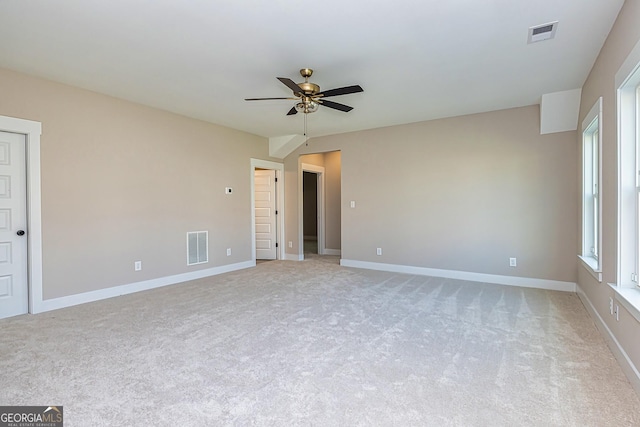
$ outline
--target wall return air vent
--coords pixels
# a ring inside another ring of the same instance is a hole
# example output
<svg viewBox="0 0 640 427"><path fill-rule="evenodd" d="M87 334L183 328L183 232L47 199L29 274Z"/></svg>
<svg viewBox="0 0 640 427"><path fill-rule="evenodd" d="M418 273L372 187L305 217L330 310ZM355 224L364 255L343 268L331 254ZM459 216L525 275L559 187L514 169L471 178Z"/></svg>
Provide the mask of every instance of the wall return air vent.
<svg viewBox="0 0 640 427"><path fill-rule="evenodd" d="M532 27L529 28L528 37L528 44L545 40L554 39L558 24L558 21L552 22Z"/></svg>
<svg viewBox="0 0 640 427"><path fill-rule="evenodd" d="M191 265L200 264L208 262L208 231L200 231L196 232L187 232L187 265Z"/></svg>

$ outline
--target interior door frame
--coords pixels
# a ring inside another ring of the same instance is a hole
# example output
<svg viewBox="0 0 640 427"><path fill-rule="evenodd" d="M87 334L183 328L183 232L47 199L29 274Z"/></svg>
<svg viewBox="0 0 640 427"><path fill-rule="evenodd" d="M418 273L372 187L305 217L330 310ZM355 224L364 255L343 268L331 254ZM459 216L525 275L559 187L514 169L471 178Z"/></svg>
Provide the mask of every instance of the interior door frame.
<svg viewBox="0 0 640 427"><path fill-rule="evenodd" d="M325 167L314 165L300 162L299 181L298 186L299 190L298 194L299 208L299 246L304 258L304 227L303 222L304 218L303 187L303 178L304 172L311 172L317 174L317 228L318 250L318 255L325 255L325 206L324 202L325 174Z"/></svg>
<svg viewBox="0 0 640 427"><path fill-rule="evenodd" d="M5 116L0 116L0 131L25 135L26 144L26 180L27 188L26 201L27 223L27 276L28 298L28 313L37 313L45 311L43 300L42 247L41 204L41 185L40 142L43 125L39 122Z"/></svg>
<svg viewBox="0 0 640 427"><path fill-rule="evenodd" d="M276 178L276 208L277 212L276 225L276 260L284 259L285 250L284 245L285 240L284 235L285 225L284 204L284 164L265 160L251 158L250 178L251 186L250 190L251 196L251 236L252 258L254 265L257 259L256 254L256 244L255 240L256 236L255 209L255 169L262 169L275 170Z"/></svg>

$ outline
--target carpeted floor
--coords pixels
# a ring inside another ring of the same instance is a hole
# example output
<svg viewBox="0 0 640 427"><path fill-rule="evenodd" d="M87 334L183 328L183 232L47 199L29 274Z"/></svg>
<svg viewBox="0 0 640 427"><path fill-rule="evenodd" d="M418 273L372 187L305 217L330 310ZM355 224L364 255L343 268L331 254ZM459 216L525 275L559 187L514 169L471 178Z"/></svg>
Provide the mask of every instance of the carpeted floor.
<svg viewBox="0 0 640 427"><path fill-rule="evenodd" d="M304 262L271 261L246 270L47 313L0 320L0 405L64 405L65 426L264 426L631 426L640 424L640 401L575 294L345 268L338 265L337 257L312 257Z"/></svg>

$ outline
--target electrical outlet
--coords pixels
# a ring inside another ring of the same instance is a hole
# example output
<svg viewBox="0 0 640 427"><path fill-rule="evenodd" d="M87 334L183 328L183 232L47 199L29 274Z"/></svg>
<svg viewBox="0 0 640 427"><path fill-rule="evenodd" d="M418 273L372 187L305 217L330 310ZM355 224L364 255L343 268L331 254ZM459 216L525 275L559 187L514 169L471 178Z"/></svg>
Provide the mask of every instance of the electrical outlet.
<svg viewBox="0 0 640 427"><path fill-rule="evenodd" d="M615 313L616 321L619 321L619 306L617 305L615 305Z"/></svg>
<svg viewBox="0 0 640 427"><path fill-rule="evenodd" d="M509 266L512 267L516 267L517 265L517 259L515 258L509 258Z"/></svg>
<svg viewBox="0 0 640 427"><path fill-rule="evenodd" d="M293 247L292 241L289 241L288 243L288 247L291 248Z"/></svg>
<svg viewBox="0 0 640 427"><path fill-rule="evenodd" d="M350 201L350 206L351 208L355 208L356 204L356 202L354 201Z"/></svg>
<svg viewBox="0 0 640 427"><path fill-rule="evenodd" d="M382 254L382 248L377 248L376 251L376 255L381 256Z"/></svg>
<svg viewBox="0 0 640 427"><path fill-rule="evenodd" d="M142 262L140 261L135 261L134 264L134 270L137 271L141 271L142 269Z"/></svg>
<svg viewBox="0 0 640 427"><path fill-rule="evenodd" d="M231 256L232 252L231 248L227 248L226 250L226 254L227 256Z"/></svg>
<svg viewBox="0 0 640 427"><path fill-rule="evenodd" d="M610 314L613 315L614 313L614 306L613 299L614 298L610 297L610 304L609 306L610 310Z"/></svg>

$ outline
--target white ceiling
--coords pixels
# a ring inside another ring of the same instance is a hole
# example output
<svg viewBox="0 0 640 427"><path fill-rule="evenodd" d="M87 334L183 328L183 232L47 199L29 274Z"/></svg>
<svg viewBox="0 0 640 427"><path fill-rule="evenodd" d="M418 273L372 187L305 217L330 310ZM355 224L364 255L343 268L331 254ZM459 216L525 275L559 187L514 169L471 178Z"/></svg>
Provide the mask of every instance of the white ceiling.
<svg viewBox="0 0 640 427"><path fill-rule="evenodd" d="M245 97L283 97L292 94L276 77L288 77L300 83L299 68L314 68L312 80L324 90L359 83L365 92L330 99L355 107L349 114L323 107L307 117L310 137L535 104L539 103L543 94L582 87L624 0L330 0L316 1L266 0L7 0L0 2L0 66L122 98L267 137L303 133L303 115L286 116L294 101L245 102ZM559 25L554 39L527 45L528 27L558 20Z"/></svg>

